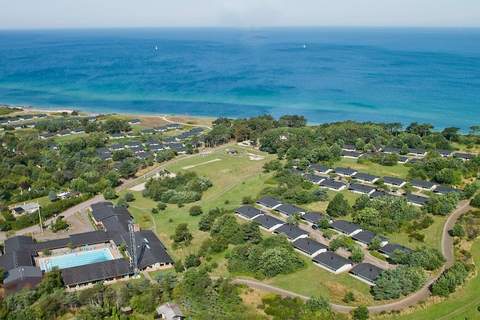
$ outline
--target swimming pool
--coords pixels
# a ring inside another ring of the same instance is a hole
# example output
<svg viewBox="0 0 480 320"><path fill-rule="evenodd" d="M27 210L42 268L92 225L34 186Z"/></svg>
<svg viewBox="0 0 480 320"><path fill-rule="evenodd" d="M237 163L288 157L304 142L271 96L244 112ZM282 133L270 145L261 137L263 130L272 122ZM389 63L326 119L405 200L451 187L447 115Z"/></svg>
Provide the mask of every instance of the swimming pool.
<svg viewBox="0 0 480 320"><path fill-rule="evenodd" d="M111 260L113 260L113 256L108 248L102 248L100 249L91 250L85 251L81 251L57 256L45 257L40 258L39 261L40 268L44 271L49 271L55 267L62 269L84 265L100 262Z"/></svg>

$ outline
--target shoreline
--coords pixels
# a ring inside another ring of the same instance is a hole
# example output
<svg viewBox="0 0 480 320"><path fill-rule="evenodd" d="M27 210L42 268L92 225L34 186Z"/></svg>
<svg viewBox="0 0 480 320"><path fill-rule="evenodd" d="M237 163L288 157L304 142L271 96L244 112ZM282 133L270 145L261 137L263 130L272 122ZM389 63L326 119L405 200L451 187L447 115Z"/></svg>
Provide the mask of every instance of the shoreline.
<svg viewBox="0 0 480 320"><path fill-rule="evenodd" d="M79 114L90 115L98 115L103 114L108 115L108 114L126 117L145 119L159 118L159 120L166 121L163 119L168 118L172 121L177 122L187 122L187 124L206 126L210 125L217 117L198 116L186 114L146 113L117 112L100 113L91 111L73 108L53 108L30 106L16 105L0 103L0 107L17 108L22 110L14 111L14 113L23 112L45 113L49 114L62 113L71 113L76 110Z"/></svg>

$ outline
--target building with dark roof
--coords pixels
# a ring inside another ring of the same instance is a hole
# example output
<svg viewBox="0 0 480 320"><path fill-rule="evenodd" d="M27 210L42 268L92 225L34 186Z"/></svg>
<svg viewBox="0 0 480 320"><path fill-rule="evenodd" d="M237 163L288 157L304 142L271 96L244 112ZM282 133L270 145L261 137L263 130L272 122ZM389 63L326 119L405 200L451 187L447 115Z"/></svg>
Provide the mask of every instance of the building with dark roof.
<svg viewBox="0 0 480 320"><path fill-rule="evenodd" d="M279 227L274 230L274 233L285 235L288 239L290 241L294 241L300 238L305 238L309 236L308 232L303 230L297 226L293 224L286 223Z"/></svg>
<svg viewBox="0 0 480 320"><path fill-rule="evenodd" d="M347 188L347 186L345 183L331 179L324 179L319 185L320 187L328 189L334 191L341 191Z"/></svg>
<svg viewBox="0 0 480 320"><path fill-rule="evenodd" d="M453 155L453 151L449 150L436 150L436 152L440 154L443 157L449 157Z"/></svg>
<svg viewBox="0 0 480 320"><path fill-rule="evenodd" d="M337 167L335 169L334 168L335 174L342 176L349 177L350 177L354 176L358 171L354 169L351 168Z"/></svg>
<svg viewBox="0 0 480 320"><path fill-rule="evenodd" d="M251 220L259 215L265 214L264 213L264 212L254 207L249 205L245 205L245 206L240 207L235 210L235 213L241 217L248 220Z"/></svg>
<svg viewBox="0 0 480 320"><path fill-rule="evenodd" d="M301 215L305 213L305 210L297 206L289 204L283 204L275 208L275 212L276 211L288 217L288 216L292 216L296 214L300 214Z"/></svg>
<svg viewBox="0 0 480 320"><path fill-rule="evenodd" d="M399 156L398 157L398 161L396 161L400 164L404 164L408 163L411 159L410 158L406 156L401 155Z"/></svg>
<svg viewBox="0 0 480 320"><path fill-rule="evenodd" d="M437 185L437 184L434 183L429 181L416 179L413 179L411 182L412 186L416 188L429 191L433 191Z"/></svg>
<svg viewBox="0 0 480 320"><path fill-rule="evenodd" d="M409 193L405 196L408 203L417 206L423 206L428 202L429 198L427 197L421 196L414 194Z"/></svg>
<svg viewBox="0 0 480 320"><path fill-rule="evenodd" d="M469 153L457 152L456 152L452 155L456 158L460 159L464 161L471 160L477 156L477 155Z"/></svg>
<svg viewBox="0 0 480 320"><path fill-rule="evenodd" d="M277 228L283 225L284 223L283 221L279 219L266 214L262 215L260 215L251 220L259 224L260 227L268 231L273 231Z"/></svg>
<svg viewBox="0 0 480 320"><path fill-rule="evenodd" d="M330 227L339 232L349 236L352 236L362 231L362 228L358 225L354 223L348 221L342 220L334 220L330 225Z"/></svg>
<svg viewBox="0 0 480 320"><path fill-rule="evenodd" d="M374 286L376 281L379 276L384 270L372 264L368 263L360 263L355 266L349 271L351 275L360 280L368 284L369 285Z"/></svg>
<svg viewBox="0 0 480 320"><path fill-rule="evenodd" d="M352 261L339 255L335 253L330 251L326 251L317 255L313 259L314 263L327 270L336 274L347 271L352 267Z"/></svg>
<svg viewBox="0 0 480 320"><path fill-rule="evenodd" d="M388 196L390 195L384 191L380 190L375 190L374 192L370 194L370 198L375 199L373 198L378 198Z"/></svg>
<svg viewBox="0 0 480 320"><path fill-rule="evenodd" d="M434 193L445 195L451 193L455 193L460 191L447 185L440 185L435 188Z"/></svg>
<svg viewBox="0 0 480 320"><path fill-rule="evenodd" d="M165 247L154 233L150 230L143 230L135 232L135 238L137 259L137 265L140 270L154 270L168 266L173 265L174 262L167 252ZM127 245L131 258L133 255L129 245Z"/></svg>
<svg viewBox="0 0 480 320"><path fill-rule="evenodd" d="M401 149L393 147L384 147L383 150L384 153L393 154L391 153L398 154L399 154L401 150Z"/></svg>
<svg viewBox="0 0 480 320"><path fill-rule="evenodd" d="M378 236L374 233L370 231L366 230L363 230L351 236L354 240L358 242L362 245L367 246L376 238L380 240L380 246L384 246L388 243L388 239L384 237L380 236Z"/></svg>
<svg viewBox="0 0 480 320"><path fill-rule="evenodd" d="M90 284L95 282L113 280L123 278L123 277L133 275L133 270L131 270L129 261L123 258L111 260L69 268L62 269L61 271L63 282L67 287L72 288Z"/></svg>
<svg viewBox="0 0 480 320"><path fill-rule="evenodd" d="M320 184L324 179L325 181L325 177L317 176L319 175L310 174L306 174L302 177L304 177L304 179L314 184Z"/></svg>
<svg viewBox="0 0 480 320"><path fill-rule="evenodd" d="M32 288L39 284L42 280L43 274L40 268L32 266L21 266L13 269L9 269L3 282L3 286L7 294L14 293L20 290Z"/></svg>
<svg viewBox="0 0 480 320"><path fill-rule="evenodd" d="M384 246L378 249L378 251L382 254L387 257L391 257L396 251L407 253L407 254L412 252L412 250L404 246L394 243L389 243Z"/></svg>
<svg viewBox="0 0 480 320"><path fill-rule="evenodd" d="M395 177L390 177L386 176L384 177L383 178L384 184L393 187L401 188L407 183L405 180Z"/></svg>
<svg viewBox="0 0 480 320"><path fill-rule="evenodd" d="M256 203L266 208L271 209L275 209L282 204L280 201L272 197L266 196L268 197L264 197L258 200Z"/></svg>
<svg viewBox="0 0 480 320"><path fill-rule="evenodd" d="M309 170L310 169L316 174L324 175L329 173L333 171L332 169L326 166L319 164L312 164L309 166Z"/></svg>
<svg viewBox="0 0 480 320"><path fill-rule="evenodd" d="M408 154L419 157L425 157L427 155L427 151L424 149L413 148L409 148L408 150Z"/></svg>
<svg viewBox="0 0 480 320"><path fill-rule="evenodd" d="M369 196L376 190L374 187L367 185L356 183L351 183L349 186L349 190L355 193L364 194Z"/></svg>
<svg viewBox="0 0 480 320"><path fill-rule="evenodd" d="M326 219L327 217L326 215L316 212L308 212L303 215L302 216L301 218L306 221L313 225L315 225L319 224L322 219Z"/></svg>
<svg viewBox="0 0 480 320"><path fill-rule="evenodd" d="M310 257L313 257L328 250L328 246L325 245L307 237L301 237L303 238L299 238L292 243L293 247L302 253Z"/></svg>
<svg viewBox="0 0 480 320"><path fill-rule="evenodd" d="M360 180L359 181L373 184L374 183L379 180L379 177L365 173L358 172L352 177L356 180Z"/></svg>

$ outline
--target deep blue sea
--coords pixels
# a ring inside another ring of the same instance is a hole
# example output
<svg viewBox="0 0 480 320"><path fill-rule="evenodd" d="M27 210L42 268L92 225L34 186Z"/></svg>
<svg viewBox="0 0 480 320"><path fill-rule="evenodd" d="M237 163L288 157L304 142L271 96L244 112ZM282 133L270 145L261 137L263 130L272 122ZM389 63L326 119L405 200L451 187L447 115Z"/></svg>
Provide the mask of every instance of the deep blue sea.
<svg viewBox="0 0 480 320"><path fill-rule="evenodd" d="M156 113L243 117L267 113L277 116L284 114L303 114L313 123L336 121L349 119L367 121L431 122L437 127L455 126L466 130L469 126L480 123L480 29L455 29L303 28L281 29L135 29L39 31L0 31L0 102L51 108L65 107L100 112Z"/></svg>

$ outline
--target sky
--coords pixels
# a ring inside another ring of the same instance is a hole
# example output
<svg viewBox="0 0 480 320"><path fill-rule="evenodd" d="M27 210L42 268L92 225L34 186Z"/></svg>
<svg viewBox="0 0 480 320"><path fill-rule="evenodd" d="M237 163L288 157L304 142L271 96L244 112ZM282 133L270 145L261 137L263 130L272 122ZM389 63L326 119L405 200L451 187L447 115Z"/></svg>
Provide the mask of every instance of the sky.
<svg viewBox="0 0 480 320"><path fill-rule="evenodd" d="M434 27L480 27L480 0L0 0L0 29L72 28L121 27L194 27L198 26L211 27L265 27L288 26L386 26L397 27L401 26Z"/></svg>

